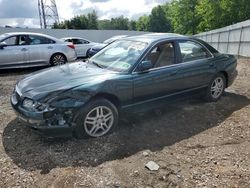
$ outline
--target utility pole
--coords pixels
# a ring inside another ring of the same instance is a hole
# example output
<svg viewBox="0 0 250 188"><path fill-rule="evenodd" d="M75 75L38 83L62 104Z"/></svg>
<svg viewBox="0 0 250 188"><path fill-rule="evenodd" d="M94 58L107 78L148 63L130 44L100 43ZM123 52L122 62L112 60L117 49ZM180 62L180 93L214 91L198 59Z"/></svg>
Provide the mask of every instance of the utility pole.
<svg viewBox="0 0 250 188"><path fill-rule="evenodd" d="M39 17L40 19L40 27L46 29L46 28L50 28L52 27L54 23L59 23L59 18L56 4L55 0L38 0Z"/></svg>

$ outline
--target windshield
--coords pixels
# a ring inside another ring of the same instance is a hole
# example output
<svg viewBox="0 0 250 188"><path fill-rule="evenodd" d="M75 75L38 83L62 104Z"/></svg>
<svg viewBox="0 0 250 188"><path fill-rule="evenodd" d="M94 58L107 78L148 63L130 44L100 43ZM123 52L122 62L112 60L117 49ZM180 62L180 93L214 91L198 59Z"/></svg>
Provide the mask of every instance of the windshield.
<svg viewBox="0 0 250 188"><path fill-rule="evenodd" d="M106 40L102 43L106 44L109 44L116 40L116 38L111 38Z"/></svg>
<svg viewBox="0 0 250 188"><path fill-rule="evenodd" d="M0 41L1 41L9 35L7 34L4 34L0 35Z"/></svg>
<svg viewBox="0 0 250 188"><path fill-rule="evenodd" d="M116 40L121 39L127 37L127 35L117 35L119 36L115 36L108 39L103 42L105 44L109 44L115 41Z"/></svg>
<svg viewBox="0 0 250 188"><path fill-rule="evenodd" d="M120 40L113 43L108 46L91 58L90 57L90 61L91 61L100 67L120 72L124 72L129 70L136 62L139 58L145 49L147 45L148 44L144 42L125 40Z"/></svg>

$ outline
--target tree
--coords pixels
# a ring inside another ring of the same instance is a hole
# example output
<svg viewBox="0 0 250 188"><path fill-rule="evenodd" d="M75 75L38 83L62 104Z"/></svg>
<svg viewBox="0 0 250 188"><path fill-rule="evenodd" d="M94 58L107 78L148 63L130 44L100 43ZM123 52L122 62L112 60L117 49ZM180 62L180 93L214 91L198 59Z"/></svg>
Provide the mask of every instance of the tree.
<svg viewBox="0 0 250 188"><path fill-rule="evenodd" d="M159 5L159 6L153 8L149 17L149 31L156 32L169 32L171 29L171 25L170 21L167 17L167 11L164 10L164 7ZM168 6L166 5L165 5L166 7Z"/></svg>
<svg viewBox="0 0 250 188"><path fill-rule="evenodd" d="M116 18L112 18L110 24L111 22L111 29L116 30L128 30L129 26L129 22L128 18L125 18L122 16Z"/></svg>
<svg viewBox="0 0 250 188"><path fill-rule="evenodd" d="M122 16L115 18L111 18L111 20L99 20L96 11L85 15L76 16L70 20L66 20L63 22L54 24L53 28L65 29L102 29L125 30L151 31L156 32L166 32L173 31L176 33L193 35L193 34L218 28L233 24L245 20L250 19L250 5L249 0L171 0L173 1L153 8L149 16L145 15L141 16L137 21L130 20Z"/></svg>
<svg viewBox="0 0 250 188"><path fill-rule="evenodd" d="M201 18L200 22L198 26L198 31L201 32L211 30L222 27L226 26L242 21L246 20L250 18L250 5L248 0L199 0L198 4L196 8L198 14Z"/></svg>
<svg viewBox="0 0 250 188"><path fill-rule="evenodd" d="M101 30L107 30L111 29L111 24L110 20L104 19L106 20L98 20L98 29Z"/></svg>
<svg viewBox="0 0 250 188"><path fill-rule="evenodd" d="M196 6L198 1L199 0L173 0L170 5L169 10L169 11L171 18L171 22L174 29L174 32L184 34L196 34L197 32L197 26L199 25L200 21L200 15L197 14Z"/></svg>
<svg viewBox="0 0 250 188"><path fill-rule="evenodd" d="M220 5L220 1L216 0L200 0L196 8L197 12L197 14L201 17L200 22L197 27L198 31L201 32L211 30L217 28L222 27L222 19L221 21L222 10Z"/></svg>
<svg viewBox="0 0 250 188"><path fill-rule="evenodd" d="M249 19L250 19L250 13L249 15L250 9L250 5L249 0L220 0L220 6L222 10L222 16L223 24L224 26L233 24L239 22Z"/></svg>
<svg viewBox="0 0 250 188"><path fill-rule="evenodd" d="M92 13L88 13L87 17L88 21L88 29L98 29L98 18L97 14L95 10L93 10Z"/></svg>
<svg viewBox="0 0 250 188"><path fill-rule="evenodd" d="M88 20L86 16L84 15L80 15L82 16L77 16L70 20L70 28L75 29L87 29L88 27Z"/></svg>
<svg viewBox="0 0 250 188"><path fill-rule="evenodd" d="M133 20L132 19L129 23L129 30L134 30L135 31L136 30L136 26L137 22Z"/></svg>
<svg viewBox="0 0 250 188"><path fill-rule="evenodd" d="M138 31L149 31L149 16L145 15L144 15L140 17L136 24L136 27Z"/></svg>

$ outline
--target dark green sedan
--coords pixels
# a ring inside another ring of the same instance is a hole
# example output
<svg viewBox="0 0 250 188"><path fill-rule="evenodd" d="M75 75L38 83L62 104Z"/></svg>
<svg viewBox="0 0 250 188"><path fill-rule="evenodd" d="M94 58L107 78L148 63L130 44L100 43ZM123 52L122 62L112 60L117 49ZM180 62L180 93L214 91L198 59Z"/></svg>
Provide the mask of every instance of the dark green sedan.
<svg viewBox="0 0 250 188"><path fill-rule="evenodd" d="M232 84L237 74L236 66L237 62L234 56L220 53L208 44L200 40L193 38L175 34L159 34L155 33L125 38L117 41L108 46L84 63L80 62L73 63L50 68L33 73L18 82L17 83L11 97L11 103L13 108L21 119L29 123L31 127L41 133L49 135L73 134L79 137L99 137L109 133L117 126L119 118L124 111L135 111L148 107L152 107L157 104L196 94L202 94L207 101L216 101L222 96L224 89Z"/></svg>

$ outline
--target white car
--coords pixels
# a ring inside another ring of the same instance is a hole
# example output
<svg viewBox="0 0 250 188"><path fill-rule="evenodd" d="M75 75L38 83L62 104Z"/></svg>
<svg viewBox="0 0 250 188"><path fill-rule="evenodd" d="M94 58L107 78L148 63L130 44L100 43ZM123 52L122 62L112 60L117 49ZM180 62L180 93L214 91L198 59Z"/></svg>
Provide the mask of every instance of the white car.
<svg viewBox="0 0 250 188"><path fill-rule="evenodd" d="M78 58L81 57L87 57L88 50L93 46L98 45L96 44L100 44L101 43L96 43L86 39L77 37L68 37L60 39L63 40L65 42L69 42L73 44L74 44L76 52Z"/></svg>
<svg viewBox="0 0 250 188"><path fill-rule="evenodd" d="M63 64L67 62L74 61L76 58L76 53L74 47L74 45L65 43L60 40L50 36L38 33L17 32L15 33L7 33L0 35L0 69L10 68L29 67L47 65L56 65Z"/></svg>

